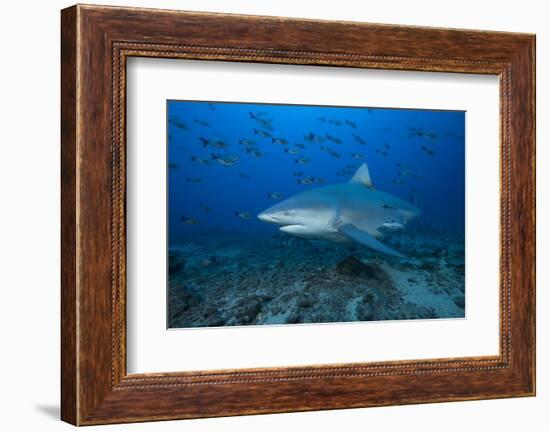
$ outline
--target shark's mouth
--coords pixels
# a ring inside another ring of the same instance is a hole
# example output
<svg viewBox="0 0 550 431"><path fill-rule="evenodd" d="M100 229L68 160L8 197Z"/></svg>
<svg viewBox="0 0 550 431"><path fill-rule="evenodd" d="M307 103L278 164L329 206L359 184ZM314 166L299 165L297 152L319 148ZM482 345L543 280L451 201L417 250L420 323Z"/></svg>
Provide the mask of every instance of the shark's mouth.
<svg viewBox="0 0 550 431"><path fill-rule="evenodd" d="M298 235L300 234L304 234L309 231L304 225L300 224L288 224L279 227L279 230L286 233Z"/></svg>

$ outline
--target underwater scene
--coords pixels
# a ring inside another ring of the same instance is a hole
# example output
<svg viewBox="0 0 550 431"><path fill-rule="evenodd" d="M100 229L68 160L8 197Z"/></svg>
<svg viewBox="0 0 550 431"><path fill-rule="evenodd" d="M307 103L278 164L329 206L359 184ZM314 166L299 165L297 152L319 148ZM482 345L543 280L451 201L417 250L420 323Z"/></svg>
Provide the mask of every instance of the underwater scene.
<svg viewBox="0 0 550 431"><path fill-rule="evenodd" d="M167 328L183 328L453 318L465 318L465 112L459 111L167 100L168 167L168 257Z"/></svg>

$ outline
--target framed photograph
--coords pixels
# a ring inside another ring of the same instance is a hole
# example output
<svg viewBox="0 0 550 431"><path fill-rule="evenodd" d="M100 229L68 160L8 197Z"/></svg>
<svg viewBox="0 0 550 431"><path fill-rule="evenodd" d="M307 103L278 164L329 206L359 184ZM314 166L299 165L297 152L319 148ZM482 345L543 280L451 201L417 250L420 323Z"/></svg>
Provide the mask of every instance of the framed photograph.
<svg viewBox="0 0 550 431"><path fill-rule="evenodd" d="M455 111L188 101L168 100L168 329L230 326L456 318L465 318L465 112ZM370 173L379 172L376 184ZM418 201L429 195L424 204Z"/></svg>
<svg viewBox="0 0 550 431"><path fill-rule="evenodd" d="M535 395L535 39L534 35L81 5L62 10L62 419L76 425L84 425L527 396Z"/></svg>

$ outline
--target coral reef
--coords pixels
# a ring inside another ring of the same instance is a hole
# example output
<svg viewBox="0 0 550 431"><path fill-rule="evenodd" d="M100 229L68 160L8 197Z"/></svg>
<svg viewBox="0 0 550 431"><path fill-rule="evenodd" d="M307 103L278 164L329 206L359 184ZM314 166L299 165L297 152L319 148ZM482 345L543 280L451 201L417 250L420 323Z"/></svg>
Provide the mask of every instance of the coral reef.
<svg viewBox="0 0 550 431"><path fill-rule="evenodd" d="M222 236L215 240L211 236L169 248L168 312L170 328L204 327L275 324L341 322L414 319L457 318L465 316L464 277L464 240L432 232L428 234L401 234L388 239L387 243L408 257L404 259L392 258L362 247L304 240L280 234L272 236Z"/></svg>

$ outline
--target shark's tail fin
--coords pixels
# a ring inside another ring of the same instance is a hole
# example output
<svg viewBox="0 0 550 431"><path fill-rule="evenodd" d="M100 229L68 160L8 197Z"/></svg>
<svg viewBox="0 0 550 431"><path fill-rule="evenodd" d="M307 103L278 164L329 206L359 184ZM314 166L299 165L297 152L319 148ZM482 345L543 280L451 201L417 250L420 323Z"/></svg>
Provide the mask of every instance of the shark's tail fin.
<svg viewBox="0 0 550 431"><path fill-rule="evenodd" d="M206 138L202 137L200 137L199 139L202 143L204 148L205 147L207 146L209 142Z"/></svg>
<svg viewBox="0 0 550 431"><path fill-rule="evenodd" d="M418 207L418 197L415 191L411 190L411 194L410 199L411 204L415 207Z"/></svg>

